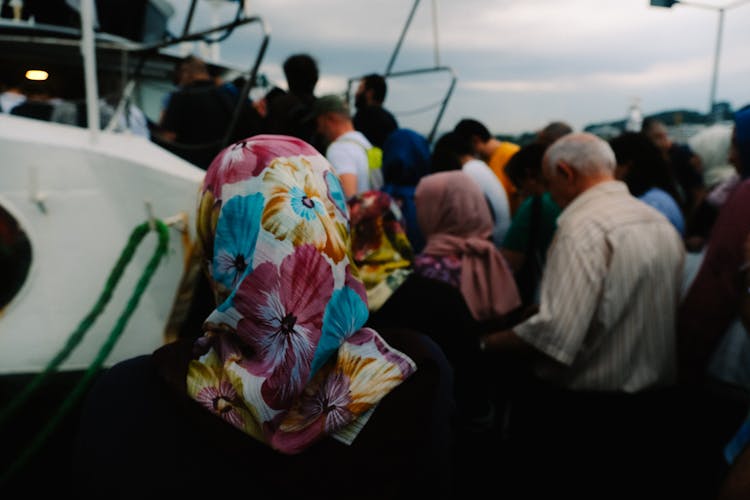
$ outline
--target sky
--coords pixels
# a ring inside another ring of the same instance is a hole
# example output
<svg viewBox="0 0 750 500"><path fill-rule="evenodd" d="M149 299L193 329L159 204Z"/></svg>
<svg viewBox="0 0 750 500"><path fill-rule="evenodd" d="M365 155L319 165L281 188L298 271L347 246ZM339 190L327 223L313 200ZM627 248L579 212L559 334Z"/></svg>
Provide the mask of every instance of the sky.
<svg viewBox="0 0 750 500"><path fill-rule="evenodd" d="M720 7L725 7L716 92L716 101L728 101L735 109L750 102L750 1L716 0L677 3L670 8L651 7L648 0L420 0L391 71L395 72L441 66L449 69L420 75L389 78L385 106L394 112L401 126L412 128L426 134L432 129L453 76L457 84L439 121L438 130L449 130L459 119L467 117L482 121L493 134L518 134L539 129L552 120L564 120L580 131L585 125L623 119L636 101L645 115L671 109L687 109L708 113L716 48ZM259 70L280 87L286 87L281 65L290 54L304 52L317 59L321 75L315 94L345 93L349 80L371 72L385 73L414 2L409 0L248 0L249 10L262 18L270 34L268 47ZM221 58L236 67L250 68L262 35L259 24L240 27L219 49ZM201 0L195 18L194 28L206 28L213 20L230 21L237 4ZM169 23L180 33L189 0L174 0L176 10Z"/></svg>

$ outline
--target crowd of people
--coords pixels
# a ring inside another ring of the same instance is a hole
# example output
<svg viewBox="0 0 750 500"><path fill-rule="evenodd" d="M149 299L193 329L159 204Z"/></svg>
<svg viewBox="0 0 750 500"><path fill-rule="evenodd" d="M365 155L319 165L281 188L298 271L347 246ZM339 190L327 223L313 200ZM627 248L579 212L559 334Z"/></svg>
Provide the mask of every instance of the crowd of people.
<svg viewBox="0 0 750 500"><path fill-rule="evenodd" d="M607 140L557 120L541 126L533 141L522 145L499 139L478 118L463 118L431 145L420 133L402 126L384 106L387 87L381 74L362 77L355 98L356 113L340 95L315 96L319 68L311 55L295 53L283 64L288 90L274 89L258 102L246 104L228 147L218 147L238 99L238 85L214 81L199 58L187 59L180 69L179 88L167 98L157 132L161 140L188 146L212 142L214 149L191 158L206 170L197 213L196 255L204 280L188 281L193 298L177 339L152 354L118 364L101 376L84 406L74 465L76 486L93 495L116 483L122 492L214 492L218 488L248 488L264 497L360 498L463 497L488 492L510 498L629 498L640 496L734 499L750 497L750 379L733 375L750 372L750 357L728 356L723 346L734 322L746 331L736 342L748 344L750 306L750 106L737 111L726 155L736 172L722 182L706 183L700 153L671 139L662 121L646 119L642 128ZM383 152L375 177L369 152L375 147ZM699 262L693 276L686 261Z"/></svg>
<svg viewBox="0 0 750 500"><path fill-rule="evenodd" d="M59 96L54 85L45 80L32 80L21 78L9 71L0 81L0 112L17 116L82 127L89 125L85 99L67 99ZM119 132L127 131L150 139L151 133L148 119L142 110L131 101L124 105L122 111L118 115L119 94L115 90L119 83L109 76L101 75L99 81L101 95L97 104L100 126Z"/></svg>

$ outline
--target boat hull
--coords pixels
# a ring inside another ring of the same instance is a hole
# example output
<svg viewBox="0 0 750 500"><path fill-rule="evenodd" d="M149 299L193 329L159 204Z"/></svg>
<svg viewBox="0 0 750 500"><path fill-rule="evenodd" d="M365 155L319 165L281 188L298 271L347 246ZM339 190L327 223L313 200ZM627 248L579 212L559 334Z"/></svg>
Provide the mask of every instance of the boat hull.
<svg viewBox="0 0 750 500"><path fill-rule="evenodd" d="M105 287L106 280L135 227L149 219L149 206L154 217L163 219L182 214L186 223L187 236L175 229L170 230L169 252L159 266L105 366L136 355L150 352L165 342L164 330L183 271L185 253L184 242L193 238L195 203L204 171L168 152L142 137L125 134L100 133L94 141L87 129L4 115L0 115L0 166L3 181L0 185L0 203L20 224L31 244L31 265L20 289L0 313L0 374L33 373L42 370L64 345L70 335L93 307ZM83 341L61 366L61 370L81 370L90 365L121 314L156 246L156 232L142 242L105 310L87 333Z"/></svg>

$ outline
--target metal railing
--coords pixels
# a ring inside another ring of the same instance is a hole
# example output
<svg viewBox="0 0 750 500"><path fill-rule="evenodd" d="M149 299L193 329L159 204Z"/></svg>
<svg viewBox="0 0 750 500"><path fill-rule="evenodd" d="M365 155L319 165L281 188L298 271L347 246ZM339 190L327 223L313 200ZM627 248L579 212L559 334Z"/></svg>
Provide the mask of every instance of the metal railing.
<svg viewBox="0 0 750 500"><path fill-rule="evenodd" d="M434 42L435 65L432 67L405 70L394 72L392 70L406 35L418 6L421 0L415 0L410 11L395 47L392 53L383 75L385 79L392 78L403 77L433 73L449 73L451 80L443 98L438 102L439 110L432 127L426 138L428 143L432 143L445 110L455 88L457 81L457 76L451 67L440 64L440 60L438 47L436 13L436 5L435 0L433 0L433 33L435 37ZM362 79L364 75L349 78L347 83L346 96L347 103L351 98L351 91L352 85ZM434 107L436 105L431 105L427 109Z"/></svg>

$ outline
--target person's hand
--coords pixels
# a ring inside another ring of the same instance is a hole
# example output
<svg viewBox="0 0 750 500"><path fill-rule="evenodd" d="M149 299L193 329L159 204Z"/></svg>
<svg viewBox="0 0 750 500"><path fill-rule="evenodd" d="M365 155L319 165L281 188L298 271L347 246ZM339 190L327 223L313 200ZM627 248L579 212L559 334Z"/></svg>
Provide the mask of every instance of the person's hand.
<svg viewBox="0 0 750 500"><path fill-rule="evenodd" d="M253 102L253 106L259 114L261 117L265 118L267 115L267 103L265 98L263 98Z"/></svg>
<svg viewBox="0 0 750 500"><path fill-rule="evenodd" d="M539 305L537 304L533 304L526 306L523 310L521 314L521 321L522 321L538 313L539 309Z"/></svg>

